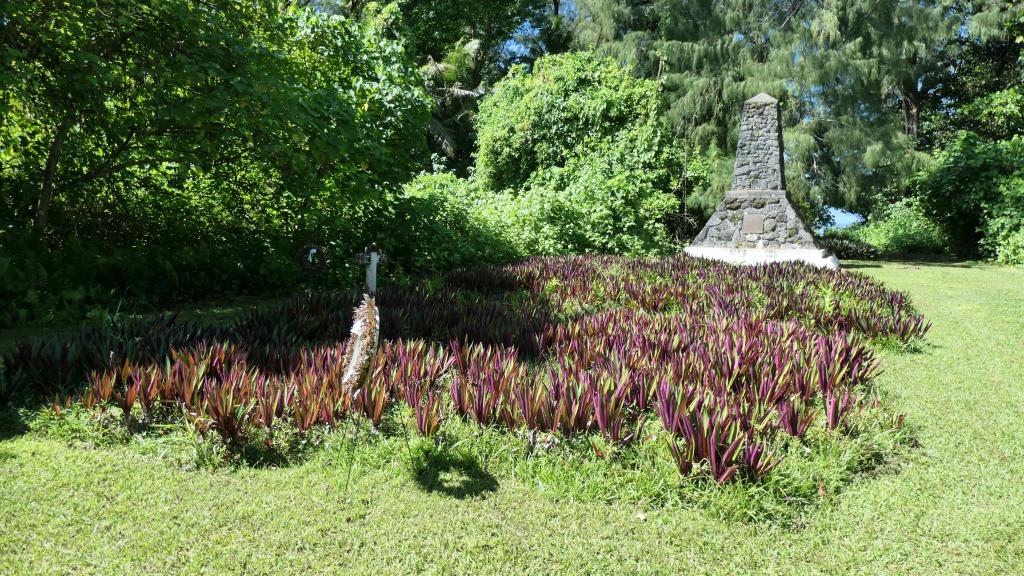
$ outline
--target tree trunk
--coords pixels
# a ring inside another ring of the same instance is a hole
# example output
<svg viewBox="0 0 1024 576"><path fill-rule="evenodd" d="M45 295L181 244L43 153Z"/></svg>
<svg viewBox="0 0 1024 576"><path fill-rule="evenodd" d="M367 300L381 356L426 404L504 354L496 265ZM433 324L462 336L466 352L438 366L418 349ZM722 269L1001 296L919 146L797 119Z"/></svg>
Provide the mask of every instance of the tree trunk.
<svg viewBox="0 0 1024 576"><path fill-rule="evenodd" d="M921 96L916 89L911 89L907 90L903 90L902 97L903 108L905 120L905 133L915 139L917 138Z"/></svg>
<svg viewBox="0 0 1024 576"><path fill-rule="evenodd" d="M67 136L74 122L73 112L68 111L63 121L58 127L48 153L45 167L33 225L34 232L40 235L44 232L47 224L49 209L53 192L53 184L60 154Z"/></svg>

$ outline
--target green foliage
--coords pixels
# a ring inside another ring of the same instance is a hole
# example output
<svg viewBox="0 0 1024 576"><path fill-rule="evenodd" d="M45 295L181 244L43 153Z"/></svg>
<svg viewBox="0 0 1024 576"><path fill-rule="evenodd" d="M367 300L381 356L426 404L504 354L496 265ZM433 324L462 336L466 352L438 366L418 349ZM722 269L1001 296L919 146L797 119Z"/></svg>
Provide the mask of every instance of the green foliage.
<svg viewBox="0 0 1024 576"><path fill-rule="evenodd" d="M496 51L520 26L542 14L547 0L478 0L471 2L460 0L405 0L400 4L405 20L410 28L410 36L416 41L418 53L432 55L438 60L458 41L472 38L479 39L483 44L482 49L486 52Z"/></svg>
<svg viewBox="0 0 1024 576"><path fill-rule="evenodd" d="M294 261L300 246L331 243L340 256L357 250L362 235L345 235L352 221L426 163L424 128L430 105L417 72L398 43L373 26L262 1L256 3L105 0L101 2L17 2L4 8L6 42L0 52L3 77L0 186L0 259L8 264L7 277L0 284L0 322L53 316L54 310L110 304L122 299L162 302L242 291L259 291L295 284L297 271Z"/></svg>
<svg viewBox="0 0 1024 576"><path fill-rule="evenodd" d="M925 109L925 121L921 144L935 148L935 163L920 174L912 184L927 208L947 229L957 251L963 254L991 257L1003 263L1018 264L1024 263L1024 201L1021 197L1024 189L1024 90L1024 55L1021 34L1024 30L1024 6L1009 9L1000 34L978 41L965 37L957 41L959 50L947 52L943 73Z"/></svg>
<svg viewBox="0 0 1024 576"><path fill-rule="evenodd" d="M478 121L479 143L475 178L468 182L445 177L426 181L448 187L456 205L467 206L473 218L501 238L519 255L595 252L635 254L662 252L671 245L666 221L678 210L680 202L674 192L686 159L658 121L659 97L656 83L633 78L614 61L583 53L549 56L538 60L532 73L518 67L482 102Z"/></svg>
<svg viewBox="0 0 1024 576"><path fill-rule="evenodd" d="M987 210L983 228L984 236L980 242L980 247L983 253L1003 263L1015 265L1024 265L1024 170L1019 169L1012 176L1002 179L999 184L999 200ZM1018 156L1018 162L1024 162L1024 156ZM1016 143L1020 143L1022 138L1017 136Z"/></svg>
<svg viewBox="0 0 1024 576"><path fill-rule="evenodd" d="M1021 87L1015 87L1004 90L989 93L966 105L957 112L959 116L969 120L963 122L973 130L980 131L995 140L1008 139L1024 131L1024 94Z"/></svg>
<svg viewBox="0 0 1024 576"><path fill-rule="evenodd" d="M664 191L669 182L669 168L678 169L679 158L650 156L651 149L637 148L637 143L657 144L659 136L646 132L647 126L626 135L621 139L596 145L588 153L569 160L566 166L542 169L532 176L526 188L514 196L515 213L527 215L519 224L521 242L526 253L556 254L583 253L649 254L667 250L671 245L665 220L679 209L679 201L672 193Z"/></svg>
<svg viewBox="0 0 1024 576"><path fill-rule="evenodd" d="M378 23L400 39L426 79L426 88L437 104L428 131L435 164L440 168L465 174L472 161L471 155L475 141L473 122L477 99L507 72L512 64L537 58L537 49L554 47L553 41L559 37L559 1L535 0L394 0L389 3L341 0L309 0L310 4L322 10Z"/></svg>
<svg viewBox="0 0 1024 576"><path fill-rule="evenodd" d="M994 256L999 254L999 245L1020 242L1014 238L1024 219L1024 204L1021 200L1024 177L1024 136L1018 135L1008 140L990 142L970 132L960 132L954 141L936 152L934 164L918 176L914 183L924 208L947 232L954 248L961 253ZM1002 258L1007 261L1014 261L1013 250L1008 245Z"/></svg>
<svg viewBox="0 0 1024 576"><path fill-rule="evenodd" d="M1017 223L1016 228L1012 228L1012 221L1008 220L1004 222L1000 221L992 226L993 232L995 259L1002 263L1020 266L1024 265L1024 231L1021 227L1019 215L1015 219Z"/></svg>
<svg viewBox="0 0 1024 576"><path fill-rule="evenodd" d="M498 190L522 187L534 172L545 168L565 166L569 159L591 153L592 148L604 142L624 138L624 133L636 125L652 125L656 123L660 104L657 83L634 79L616 62L584 53L544 57L536 62L532 72L518 66L501 82L481 105L479 117L479 145L477 173L488 188Z"/></svg>
<svg viewBox="0 0 1024 576"><path fill-rule="evenodd" d="M58 439L70 445L81 445L97 447L110 447L129 443L133 433L124 425L124 419L117 407L105 412L90 411L76 402L63 407L52 405L30 413L26 419L30 431Z"/></svg>
<svg viewBox="0 0 1024 576"><path fill-rule="evenodd" d="M466 266L482 262L498 262L510 260L516 254L493 222L487 220L482 204L488 199L477 194L472 181L458 178L451 173L423 174L407 183L396 203L396 210L400 216L394 222L394 233L402 236L405 250L412 252L408 268L442 270Z"/></svg>
<svg viewBox="0 0 1024 576"><path fill-rule="evenodd" d="M161 245L123 246L112 241L88 242L72 237L62 245L60 251L40 250L32 236L0 233L3 245L0 254L0 324L33 320L76 320L83 316L93 316L128 302L140 308L167 302L199 299L211 296L250 291L245 279L260 276L267 278L269 289L279 285L292 274L293 264L287 257L262 254L244 245L229 245L218 248L212 245L191 245L189 249L169 249Z"/></svg>
<svg viewBox="0 0 1024 576"><path fill-rule="evenodd" d="M822 248L828 250L838 258L842 260L848 259L869 260L880 258L882 254L879 248L862 239L857 227L840 229L834 228L827 229L817 240L817 244Z"/></svg>
<svg viewBox="0 0 1024 576"><path fill-rule="evenodd" d="M941 68L929 80L931 88L922 108L922 124L919 136L919 147L929 149L938 147L955 138L958 131L969 130L988 140L1007 139L1019 131L1024 122L1022 118L1021 83L1024 76L1023 42L1015 41L1015 35L1024 32L1024 8L1019 8L1019 24L1008 21L1004 33L981 40L971 37L958 38L943 52Z"/></svg>
<svg viewBox="0 0 1024 576"><path fill-rule="evenodd" d="M487 55L481 52L479 41L471 41L452 48L445 56L443 61L436 62L431 59L420 68L425 80L425 86L435 103L430 123L427 128L435 164L439 158L443 163L442 167L464 173L472 162L471 154L475 143L475 132L473 128L478 100L487 92L478 79L477 66Z"/></svg>
<svg viewBox="0 0 1024 576"><path fill-rule="evenodd" d="M232 163L232 173L251 166L298 188L296 196L318 190L334 175L340 185L364 187L399 177L409 169L410 155L390 153L395 145L410 146L417 131L406 122L410 114L423 116L423 103L413 70L403 66L399 47L380 38L374 31L302 11L282 11L274 4L260 2L245 8L234 3L197 4L183 0L148 4L113 0L100 4L60 5L32 2L12 11L12 37L4 58L14 81L9 92L12 113L7 117L31 144L24 149L25 162L10 177L20 181L28 196L60 130L68 122L69 132L57 164L55 200L71 194L71 202L94 181L144 177L132 167L168 168L164 178L194 179L188 168L214 172L219 163ZM161 56L174 46L175 58ZM360 168L372 163L373 171Z"/></svg>
<svg viewBox="0 0 1024 576"><path fill-rule="evenodd" d="M867 223L850 228L845 235L853 239L867 244L875 248L882 256L904 256L937 255L947 251L949 244L948 239L939 225L928 218L917 199L907 198L891 204L870 217Z"/></svg>

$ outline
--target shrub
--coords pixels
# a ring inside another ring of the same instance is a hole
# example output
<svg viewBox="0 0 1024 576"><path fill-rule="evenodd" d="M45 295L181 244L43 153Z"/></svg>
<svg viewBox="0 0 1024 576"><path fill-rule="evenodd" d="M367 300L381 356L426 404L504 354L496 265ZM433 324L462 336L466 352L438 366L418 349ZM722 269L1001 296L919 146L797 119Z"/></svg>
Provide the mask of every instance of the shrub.
<svg viewBox="0 0 1024 576"><path fill-rule="evenodd" d="M1001 234L997 234L994 239L996 239L994 253L997 261L1005 264L1016 265L1024 265L1024 230L1018 217L1015 231L1012 229L1007 229L1005 235ZM996 224L991 224L989 228L995 228L1000 227Z"/></svg>
<svg viewBox="0 0 1024 576"><path fill-rule="evenodd" d="M854 259L867 260L876 259L881 256L881 251L876 247L860 238L856 228L832 228L825 231L818 240L819 246L828 250L841 259Z"/></svg>
<svg viewBox="0 0 1024 576"><path fill-rule="evenodd" d="M504 262L519 254L509 243L502 226L490 219L484 205L491 199L485 194L481 194L472 180L462 179L450 173L421 175L407 183L395 203L395 213L390 224L395 234L387 236L401 238L401 252L407 253L410 268L416 270L442 270L482 263Z"/></svg>
<svg viewBox="0 0 1024 576"><path fill-rule="evenodd" d="M651 172L643 169L643 164L626 158L633 153L627 145L608 145L605 150L594 150L592 155L571 159L565 167L551 167L534 174L528 186L520 191L493 194L495 208L505 214L492 213L496 226L502 226L511 233L509 239L523 255L539 254L602 253L641 255L667 251L671 244L665 222L666 217L678 210L679 202L674 195L658 189Z"/></svg>
<svg viewBox="0 0 1024 576"><path fill-rule="evenodd" d="M911 256L943 254L947 250L948 244L947 236L939 225L929 219L916 199L908 198L898 201L884 208L878 216L869 218L867 223L850 228L847 234L855 239L875 247L880 254L888 256Z"/></svg>
<svg viewBox="0 0 1024 576"><path fill-rule="evenodd" d="M999 190L1000 199L988 210L982 228L984 236L980 243L983 253L992 256L999 262L1015 265L1024 265L1024 170L1020 170L1015 176L1005 179L1000 183Z"/></svg>
<svg viewBox="0 0 1024 576"><path fill-rule="evenodd" d="M952 248L963 255L997 256L1000 242L1013 242L1014 230L1024 218L1020 197L1021 180L1024 176L1024 136L1017 135L1006 141L985 141L974 133L961 131L953 142L936 153L934 164L916 177L913 184L927 214L940 224L950 239Z"/></svg>

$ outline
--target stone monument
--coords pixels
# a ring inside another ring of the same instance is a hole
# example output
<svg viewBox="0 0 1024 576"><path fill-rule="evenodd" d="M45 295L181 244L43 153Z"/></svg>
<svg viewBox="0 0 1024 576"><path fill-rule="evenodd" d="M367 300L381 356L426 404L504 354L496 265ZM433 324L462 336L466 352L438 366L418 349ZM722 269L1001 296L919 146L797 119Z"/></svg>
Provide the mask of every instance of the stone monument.
<svg viewBox="0 0 1024 576"><path fill-rule="evenodd" d="M731 188L701 231L685 250L688 255L744 264L754 264L785 261L803 261L819 267L839 268L839 260L816 246L813 235L791 205L786 192L780 110L777 100L762 92L744 103Z"/></svg>

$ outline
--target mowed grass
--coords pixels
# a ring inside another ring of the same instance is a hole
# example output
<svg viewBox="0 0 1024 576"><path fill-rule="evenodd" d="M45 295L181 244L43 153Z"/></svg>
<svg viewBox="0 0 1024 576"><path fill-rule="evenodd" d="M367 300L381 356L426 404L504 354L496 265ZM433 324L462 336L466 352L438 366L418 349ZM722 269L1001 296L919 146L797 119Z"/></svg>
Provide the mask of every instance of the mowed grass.
<svg viewBox="0 0 1024 576"><path fill-rule="evenodd" d="M348 466L344 446L300 466L196 472L170 466L151 445L145 452L132 446L89 450L32 434L11 433L0 441L0 574L322 574L333 573L542 574L681 573L736 574L1024 574L1024 271L996 267L896 263L855 268L907 292L935 325L922 352L885 355L879 385L912 427L919 444L896 470L876 471L803 511L795 523L759 523L728 519L700 510L675 506L647 509L620 503L578 502L513 477L447 477L420 483L403 467L369 462ZM437 482L451 489L429 489Z"/></svg>

